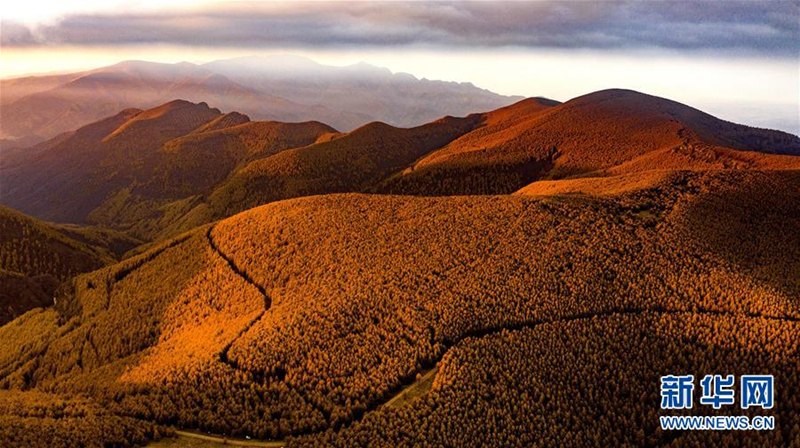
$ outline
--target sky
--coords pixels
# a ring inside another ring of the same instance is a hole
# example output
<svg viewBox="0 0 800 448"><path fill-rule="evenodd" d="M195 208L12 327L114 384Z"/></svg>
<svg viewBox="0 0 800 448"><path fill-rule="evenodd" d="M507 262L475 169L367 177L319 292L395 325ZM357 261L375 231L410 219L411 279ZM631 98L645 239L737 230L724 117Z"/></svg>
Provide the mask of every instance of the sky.
<svg viewBox="0 0 800 448"><path fill-rule="evenodd" d="M0 17L0 77L81 70L133 59L167 62L199 62L255 54L299 54L329 65L347 65L362 61L427 78L469 82L502 94L544 96L563 101L595 90L614 87L629 88L687 103L725 119L800 133L800 37L798 33L799 2L788 1L655 1L403 2L153 1L88 0L79 2L28 0L4 4Z"/></svg>

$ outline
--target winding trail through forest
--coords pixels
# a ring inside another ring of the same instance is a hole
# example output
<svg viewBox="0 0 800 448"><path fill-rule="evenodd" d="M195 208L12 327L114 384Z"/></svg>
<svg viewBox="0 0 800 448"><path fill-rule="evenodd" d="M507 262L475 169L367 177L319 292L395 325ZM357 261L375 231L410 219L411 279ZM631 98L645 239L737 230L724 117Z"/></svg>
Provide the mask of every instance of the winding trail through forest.
<svg viewBox="0 0 800 448"><path fill-rule="evenodd" d="M451 341L443 341L446 348L442 354L433 364L423 368L414 381L402 385L385 400L369 405L366 410L342 426L340 430L361 420L366 414L385 408L400 407L427 393L431 388L438 370L438 364L451 349L466 339L475 338L481 338L501 333L505 331L516 331L534 328L543 325L564 322L569 322L627 315L645 315L649 314L661 316L672 315L708 315L716 317L725 317L755 319L800 323L800 318L791 316L775 316L756 313L739 313L717 310L670 310L658 308L651 309L631 309L607 311L592 313L580 313L552 319L546 319L501 325L468 332ZM176 434L180 437L198 438L208 441L222 444L259 447L281 447L286 445L286 440L257 440L235 439L222 436L207 435L192 431L175 429ZM294 437L309 436L325 432L328 428L321 430L295 434Z"/></svg>
<svg viewBox="0 0 800 448"><path fill-rule="evenodd" d="M230 269L247 283L257 289L263 298L264 304L264 309L245 326L223 349L219 355L220 361L226 364L233 369L243 371L238 365L229 358L228 353L231 347L260 320L271 307L272 301L266 292L265 288L257 283L245 272L238 267L232 258L226 255L219 247L214 240L212 234L214 226L210 226L206 232L206 238L210 247L218 256L224 260Z"/></svg>
<svg viewBox="0 0 800 448"><path fill-rule="evenodd" d="M438 364L451 349L468 338L480 338L504 332L534 328L541 325L609 317L621 315L683 315L702 314L722 317L745 318L756 318L781 321L798 322L800 318L791 316L774 316L755 313L741 313L719 310L670 310L658 307L652 308L637 308L578 313L560 317L510 323L468 331L453 339L440 341L446 347L439 358L423 365L421 371L410 381L401 382L395 389L388 391L386 399L368 404L365 411L354 414L350 420L339 427L340 430L361 420L367 414L383 408L400 407L427 393L431 388L438 370ZM233 345L258 322L271 307L272 301L263 286L254 281L252 277L239 267L233 259L222 251L214 240L212 233L215 226L211 225L205 233L209 245L214 252L222 258L233 272L259 291L264 299L264 310L245 326L220 353L219 360L233 369L252 374L239 366L228 357L228 352ZM260 447L278 447L286 445L284 440L260 440L231 438L219 435L211 435L184 429L175 429L176 434L180 437L198 439L221 444ZM309 436L327 431L328 427L317 430L297 433L293 436ZM510 234L522 223L525 214L523 210L515 223L507 230ZM488 250L484 260L488 260L496 254L497 245ZM326 413L310 400L303 396L304 400L327 417Z"/></svg>

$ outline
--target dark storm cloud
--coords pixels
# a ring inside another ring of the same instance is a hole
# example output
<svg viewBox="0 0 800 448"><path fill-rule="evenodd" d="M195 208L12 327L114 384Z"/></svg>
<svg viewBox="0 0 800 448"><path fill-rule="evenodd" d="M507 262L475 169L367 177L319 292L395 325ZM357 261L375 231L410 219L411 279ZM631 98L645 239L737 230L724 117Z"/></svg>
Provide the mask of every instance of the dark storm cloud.
<svg viewBox="0 0 800 448"><path fill-rule="evenodd" d="M607 1L539 2L423 2L277 3L249 2L226 3L189 11L66 16L53 25L43 25L31 29L17 24L2 22L2 46L79 45L114 45L160 43L205 46L264 47L399 46L416 44L452 47L490 47L511 46L553 48L624 48L647 47L749 51L770 54L792 55L800 51L798 40L798 3L791 1L738 2L720 1Z"/></svg>

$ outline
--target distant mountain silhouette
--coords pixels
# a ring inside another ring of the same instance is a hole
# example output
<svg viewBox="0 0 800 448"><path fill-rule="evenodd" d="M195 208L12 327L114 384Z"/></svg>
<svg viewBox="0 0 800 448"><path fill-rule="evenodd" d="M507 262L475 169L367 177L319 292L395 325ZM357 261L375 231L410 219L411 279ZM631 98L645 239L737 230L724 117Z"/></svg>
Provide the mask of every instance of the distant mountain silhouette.
<svg viewBox="0 0 800 448"><path fill-rule="evenodd" d="M411 75L393 74L387 70L363 64L341 68L320 65L303 58L244 58L214 62L200 66L189 63L166 64L141 61L127 61L110 66L72 74L15 78L1 81L3 118L0 128L0 138L21 140L16 146L27 146L32 141L42 141L111 115L125 108L150 108L176 98L211 104L224 110L236 110L258 120L277 120L286 122L321 121L343 130L351 130L376 119L401 126L422 124L444 115L460 115L476 110L488 110L510 103L519 98L501 96L465 83L418 80ZM15 146L12 142L4 141L3 149ZM299 70L297 65L306 65L309 69Z"/></svg>
<svg viewBox="0 0 800 448"><path fill-rule="evenodd" d="M375 120L399 127L409 127L418 126L447 115L462 116L478 111L495 109L523 99L518 96L512 97L499 95L471 84L421 79L406 73L394 73L387 69L362 62L354 65L340 67L324 65L304 57L286 55L262 57L254 56L215 61L201 66L227 77L235 82L303 104L319 104L328 108L364 114ZM329 122L333 126L345 130L352 129Z"/></svg>

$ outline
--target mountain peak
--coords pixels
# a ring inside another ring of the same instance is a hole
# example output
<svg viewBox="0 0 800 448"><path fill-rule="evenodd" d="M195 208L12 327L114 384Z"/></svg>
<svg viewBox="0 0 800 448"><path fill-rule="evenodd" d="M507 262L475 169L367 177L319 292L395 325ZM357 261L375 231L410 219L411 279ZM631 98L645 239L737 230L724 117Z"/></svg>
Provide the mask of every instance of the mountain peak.
<svg viewBox="0 0 800 448"><path fill-rule="evenodd" d="M189 132L214 119L222 114L219 109L209 107L205 102L195 103L181 99L176 99L139 113L123 124L107 136L103 141L109 141L124 134L136 133L148 138L159 140L169 135L178 136Z"/></svg>

